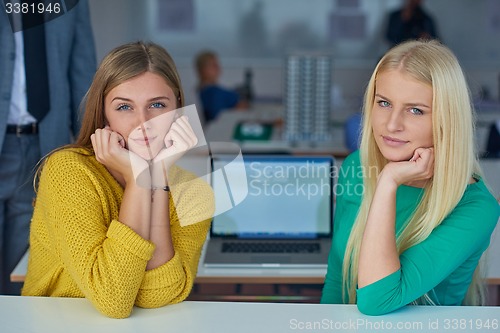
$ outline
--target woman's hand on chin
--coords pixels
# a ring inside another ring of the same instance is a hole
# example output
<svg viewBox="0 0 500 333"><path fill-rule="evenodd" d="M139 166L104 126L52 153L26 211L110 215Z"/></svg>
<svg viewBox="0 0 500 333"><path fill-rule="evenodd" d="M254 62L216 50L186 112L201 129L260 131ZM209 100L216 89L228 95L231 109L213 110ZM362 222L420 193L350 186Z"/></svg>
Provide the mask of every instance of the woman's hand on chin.
<svg viewBox="0 0 500 333"><path fill-rule="evenodd" d="M430 147L428 148L417 148L409 161L393 162L389 162L382 171L379 176L379 181L392 181L398 186L402 184L411 185L422 187L427 181L433 177L434 169L434 149Z"/></svg>
<svg viewBox="0 0 500 333"><path fill-rule="evenodd" d="M140 184L145 182L150 184L150 180L143 180L144 176L140 176L140 182L137 181L140 175L144 174L144 172L149 166L147 162L134 153L125 148L125 140L120 134L110 129L108 125L105 128L96 130L94 134L91 135L91 141L97 161L103 164L110 172L116 178L121 182L122 180L127 184L133 181Z"/></svg>
<svg viewBox="0 0 500 333"><path fill-rule="evenodd" d="M188 118L184 115L175 120L165 138L165 148L161 150L153 160L151 173L152 177L152 187L163 187L168 184L168 173L172 165L180 159L186 152L195 147L198 142L197 137L190 124Z"/></svg>

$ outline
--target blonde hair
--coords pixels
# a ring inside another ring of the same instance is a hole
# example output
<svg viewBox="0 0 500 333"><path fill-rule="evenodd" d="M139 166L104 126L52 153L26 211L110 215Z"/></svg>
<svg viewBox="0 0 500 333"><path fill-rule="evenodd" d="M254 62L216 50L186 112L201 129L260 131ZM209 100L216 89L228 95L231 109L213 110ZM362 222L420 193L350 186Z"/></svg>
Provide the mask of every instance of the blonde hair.
<svg viewBox="0 0 500 333"><path fill-rule="evenodd" d="M409 41L396 46L387 52L377 65L370 79L364 96L362 140L360 146L360 157L362 169L371 171L364 173L364 196L346 247L343 266L343 300L350 303L356 303L356 287L358 275L359 250L367 219L369 207L373 198L378 174L388 162L381 153L376 143L371 126L372 108L374 103L375 87L378 74L390 70L398 70L431 87L433 92L432 109L432 127L435 156L433 179L425 187L423 196L401 232L396 235L397 250L399 254L426 239L430 234L456 206L462 197L472 175L481 174L474 147L474 122L469 89L465 77L457 59L448 48L436 41ZM477 305L483 302L483 290L478 268L475 274L464 303L470 305ZM418 304L433 304L431 298L426 294L414 302ZM371 172L374 165L376 172Z"/></svg>

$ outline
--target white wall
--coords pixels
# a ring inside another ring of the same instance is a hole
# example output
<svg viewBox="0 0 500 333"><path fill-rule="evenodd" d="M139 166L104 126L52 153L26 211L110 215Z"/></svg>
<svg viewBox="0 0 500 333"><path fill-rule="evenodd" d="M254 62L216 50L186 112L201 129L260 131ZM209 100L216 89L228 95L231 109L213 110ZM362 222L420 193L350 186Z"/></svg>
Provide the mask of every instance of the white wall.
<svg viewBox="0 0 500 333"><path fill-rule="evenodd" d="M92 19L99 61L112 48L123 43L139 39L149 39L164 45L173 56L179 68L188 102L193 104L196 100L194 90L196 79L193 69L193 58L200 49L211 48L220 53L223 69L222 84L233 86L242 82L244 69L250 66L254 72L254 85L257 96L282 97L282 60L287 48L310 44L310 48L328 49L334 53L334 66L333 81L343 100L335 101L337 116L341 119L358 107L367 81L375 63L388 46L382 37L387 13L399 5L400 0L359 0L359 6L354 9L340 8L337 0L260 0L262 4L261 17L266 30L269 34L266 38L266 46L251 52L245 49L250 42L259 43L250 35L248 41L237 34L244 18L259 0L192 0L194 11L194 26L192 31L175 33L158 30L158 2L167 0L90 0ZM485 87L493 98L499 99L500 49L500 0L427 0L423 4L434 17L442 40L456 53L465 69L473 93L476 97L481 87ZM328 18L331 13L364 14L366 26L364 39L328 39ZM289 31L296 34L289 38L287 45L278 36L286 36Z"/></svg>
<svg viewBox="0 0 500 333"><path fill-rule="evenodd" d="M484 178L490 189L493 195L500 201L500 160L496 159L480 159L480 165L484 174ZM499 236L500 238L500 233Z"/></svg>

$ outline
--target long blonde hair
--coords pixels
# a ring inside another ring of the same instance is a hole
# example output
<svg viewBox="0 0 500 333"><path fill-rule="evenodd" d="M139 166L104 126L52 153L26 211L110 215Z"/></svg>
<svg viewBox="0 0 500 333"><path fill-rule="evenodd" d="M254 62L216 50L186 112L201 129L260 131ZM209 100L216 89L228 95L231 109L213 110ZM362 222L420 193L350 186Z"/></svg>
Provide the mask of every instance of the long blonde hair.
<svg viewBox="0 0 500 333"><path fill-rule="evenodd" d="M371 126L372 109L374 102L377 76L384 71L393 70L402 71L422 83L432 87L433 94L432 107L432 127L435 156L433 180L425 186L423 195L415 211L410 217L401 233L396 235L397 250L399 254L426 239L430 234L456 206L462 197L472 175L481 174L474 147L474 122L469 89L465 77L457 59L448 48L436 41L409 41L396 46L387 52L377 65L370 79L364 95L362 140L360 146L360 157L362 168L371 172L365 172L363 180L365 189L362 202L346 247L343 266L343 300L350 303L356 303L356 287L358 275L359 251L370 205L374 195L378 174L388 162L381 153L376 143ZM483 295L480 277L476 271L464 304L476 305L483 302ZM433 304L431 298L426 294L414 302L418 304Z"/></svg>

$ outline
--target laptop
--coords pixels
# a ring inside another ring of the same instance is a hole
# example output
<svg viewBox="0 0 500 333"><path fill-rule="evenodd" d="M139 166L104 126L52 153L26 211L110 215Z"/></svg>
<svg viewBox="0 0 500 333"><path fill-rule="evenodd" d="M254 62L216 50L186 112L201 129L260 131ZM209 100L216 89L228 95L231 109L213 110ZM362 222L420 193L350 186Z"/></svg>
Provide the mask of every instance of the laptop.
<svg viewBox="0 0 500 333"><path fill-rule="evenodd" d="M204 259L204 267L326 267L332 239L333 211L334 159L330 156L253 155L245 155L239 160L218 156L212 157L212 183L216 200L216 211L220 212L213 219ZM228 203L230 197L231 208L220 209L220 205Z"/></svg>

